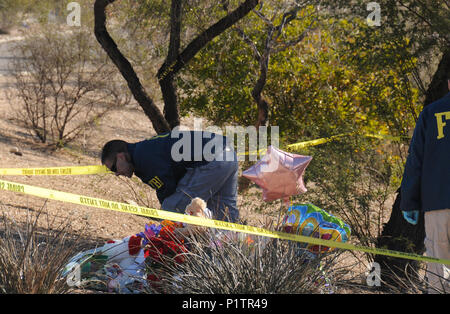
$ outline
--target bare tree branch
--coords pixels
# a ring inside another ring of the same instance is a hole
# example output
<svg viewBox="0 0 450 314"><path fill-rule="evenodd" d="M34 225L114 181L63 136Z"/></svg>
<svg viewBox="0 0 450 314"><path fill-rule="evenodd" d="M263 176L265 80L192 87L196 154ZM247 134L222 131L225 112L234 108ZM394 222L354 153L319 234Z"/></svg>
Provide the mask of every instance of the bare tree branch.
<svg viewBox="0 0 450 314"><path fill-rule="evenodd" d="M238 7L238 8L223 18L203 32L188 45L178 56L176 60L172 63L165 62L158 72L157 76L159 80L163 80L167 76L175 75L177 73L204 47L213 39L222 33L249 13L259 2L259 0L247 0Z"/></svg>
<svg viewBox="0 0 450 314"><path fill-rule="evenodd" d="M105 10L107 6L116 0L96 0L94 6L95 27L94 32L97 39L110 58L119 70L126 81L134 97L151 121L155 130L158 134L166 132L170 130L170 127L159 109L145 91L132 66L119 50L116 44L109 34L105 26L106 20Z"/></svg>
<svg viewBox="0 0 450 314"><path fill-rule="evenodd" d="M269 26L273 26L273 25L272 21L265 16L262 12L262 5L258 10L254 9L253 12L260 18L262 18L260 19Z"/></svg>
<svg viewBox="0 0 450 314"><path fill-rule="evenodd" d="M257 128L262 125L266 125L268 118L269 103L263 98L262 93L267 81L270 56L273 52L278 53L301 42L310 30L316 19L314 19L305 31L295 39L283 43L282 46L279 46L278 40L283 33L285 27L298 17L298 13L302 8L301 6L297 5L284 14L279 25L275 26L273 22L276 18L276 13L270 20L262 13L262 4L258 10L254 9L253 11L267 26L267 36L264 45L263 52L259 52L256 46L242 30L239 30L243 38L252 48L259 63L259 76L252 91L252 96L258 107L258 119L256 125Z"/></svg>
<svg viewBox="0 0 450 314"><path fill-rule="evenodd" d="M432 24L432 20L421 14L416 10L410 6L409 6L401 1L398 1L400 5L401 6L405 8L410 12L417 16L419 20L426 24L431 30L436 31L436 27L438 27L434 24ZM447 43L450 43L450 38L449 36L445 36L444 32L436 32L441 35L440 37L444 39ZM429 10L427 6L427 5L421 3L421 5L420 9L424 10L428 10L432 15L434 13L430 11Z"/></svg>
<svg viewBox="0 0 450 314"><path fill-rule="evenodd" d="M258 49L255 44L251 39L242 29L237 26L233 28L233 29L238 32L238 33L246 43L250 46L253 51L253 52L255 59L259 61L261 59L261 55Z"/></svg>
<svg viewBox="0 0 450 314"><path fill-rule="evenodd" d="M318 20L314 19L316 20L313 20L306 30L301 33L296 39L285 42L281 46L274 49L274 52L277 53L281 52L289 48L298 44L305 38L308 33L316 29L311 27L313 26L313 24Z"/></svg>

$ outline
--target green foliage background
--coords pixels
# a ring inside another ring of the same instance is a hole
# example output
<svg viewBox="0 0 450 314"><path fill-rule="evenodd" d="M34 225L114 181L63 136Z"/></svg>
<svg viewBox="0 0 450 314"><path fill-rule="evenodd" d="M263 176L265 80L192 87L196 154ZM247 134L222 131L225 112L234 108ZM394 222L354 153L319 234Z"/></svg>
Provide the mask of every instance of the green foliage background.
<svg viewBox="0 0 450 314"><path fill-rule="evenodd" d="M363 18L355 17L349 19L320 17L315 24L316 28L298 45L271 56L267 82L263 94L270 104L269 115L269 126L279 126L281 148L288 144L342 134L349 134L329 143L296 151L300 154L313 156L313 160L307 169L305 176L309 192L292 198L294 202L311 202L338 215L349 223L357 239L366 245L372 245L374 240L381 232L389 200L400 184L409 141L409 134L422 107L419 91L410 80L411 73L416 68L417 60L411 55L411 43L406 36L398 36L395 41L385 41L383 32L377 28L369 27ZM252 49L235 30L231 29L208 45L186 68L178 83L180 90L180 110L183 115L194 114L208 119L217 126L236 125L256 125L257 107L251 95L252 89L258 78L259 70L257 61L253 58ZM252 12L239 26L261 50L267 32L264 22ZM295 38L305 30L315 17L308 13L309 8L305 8L300 18L286 28L283 40L288 41ZM399 141L382 140L366 136L366 134L380 134L398 137Z"/></svg>

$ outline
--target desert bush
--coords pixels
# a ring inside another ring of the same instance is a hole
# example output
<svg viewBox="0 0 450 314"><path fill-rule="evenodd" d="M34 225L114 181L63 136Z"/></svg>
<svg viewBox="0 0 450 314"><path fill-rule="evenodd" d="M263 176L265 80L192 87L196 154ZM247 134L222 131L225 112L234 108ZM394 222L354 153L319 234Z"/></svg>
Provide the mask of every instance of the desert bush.
<svg viewBox="0 0 450 314"><path fill-rule="evenodd" d="M26 223L18 223L4 211L1 219L2 229L0 233L0 293L27 294L57 294L69 292L71 288L66 284L66 280L60 277L61 271L71 256L76 252L75 248L78 244L79 235L70 234L70 223L68 219L58 222L46 214L43 207L34 214L27 215ZM42 219L43 212L47 219L47 227L42 231L37 225Z"/></svg>
<svg viewBox="0 0 450 314"><path fill-rule="evenodd" d="M61 26L44 26L39 32L33 31L15 45L14 52L18 57L13 61L11 70L14 78L14 88L11 99L17 103L17 120L25 126L39 141L60 147L72 141L95 125L107 112L115 107L127 104L131 99L130 94L119 81L115 79L116 70L111 65L90 32L82 28L74 28L66 29Z"/></svg>
<svg viewBox="0 0 450 314"><path fill-rule="evenodd" d="M332 254L320 256L309 261L303 251L299 249L297 243L261 237L243 235L227 237L218 236L218 233L208 231L205 235L196 234L196 236L189 239L190 252L185 254L185 262L180 264L168 263L162 272L156 274L160 279L157 292L173 293L216 294L254 294L273 293L278 294L309 293L334 293L334 285L338 278L334 277L333 266L338 254Z"/></svg>

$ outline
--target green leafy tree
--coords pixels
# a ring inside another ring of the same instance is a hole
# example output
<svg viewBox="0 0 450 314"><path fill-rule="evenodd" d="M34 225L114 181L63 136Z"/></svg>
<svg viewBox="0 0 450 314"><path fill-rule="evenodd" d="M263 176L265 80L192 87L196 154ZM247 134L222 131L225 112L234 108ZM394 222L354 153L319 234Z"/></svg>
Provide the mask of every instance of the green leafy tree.
<svg viewBox="0 0 450 314"><path fill-rule="evenodd" d="M334 135L340 132L361 131L382 133L405 136L412 121L411 111L416 114L415 101L417 93L403 77L414 68L414 59L405 60L399 51L408 49L407 39L403 39L396 45L386 45L376 48L383 50L390 60L390 64L379 64L374 60L372 66L361 64L361 60L372 52L366 49L358 49L354 29L368 33L368 27L361 21L322 21L320 29L310 33L295 46L272 53L264 92L270 104L268 111L270 124L279 126L283 137L288 142ZM253 13L247 21L246 38L242 38L241 33L230 30L222 37L210 43L187 68L179 83L183 91L181 106L181 112L186 115L191 112L208 118L217 125L223 125L231 122L246 125L253 125L258 109L253 100L252 89L261 77L257 60L253 59L254 50L265 45L265 24ZM311 24L311 17L286 28L286 32L294 38L298 38ZM245 45L249 41L253 41L255 45ZM246 25L238 25L242 30Z"/></svg>

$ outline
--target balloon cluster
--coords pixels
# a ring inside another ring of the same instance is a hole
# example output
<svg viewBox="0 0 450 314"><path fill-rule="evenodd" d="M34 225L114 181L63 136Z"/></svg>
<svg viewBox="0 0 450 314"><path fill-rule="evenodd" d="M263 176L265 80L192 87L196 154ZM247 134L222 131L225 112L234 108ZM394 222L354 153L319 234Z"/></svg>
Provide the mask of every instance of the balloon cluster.
<svg viewBox="0 0 450 314"><path fill-rule="evenodd" d="M350 236L351 232L350 226L338 218L328 213L324 210L312 204L296 204L289 206L289 200L291 196L301 194L307 191L303 180L303 176L307 167L312 159L312 157L288 153L269 145L266 155L253 166L243 172L243 176L253 181L263 189L263 200L267 202L279 199L283 199L285 204L288 208L282 222L282 231L311 237L340 242L347 242ZM298 246L304 256L306 252L311 259L315 258L318 254L332 251L331 247L309 244L305 244L299 243Z"/></svg>

